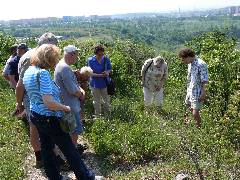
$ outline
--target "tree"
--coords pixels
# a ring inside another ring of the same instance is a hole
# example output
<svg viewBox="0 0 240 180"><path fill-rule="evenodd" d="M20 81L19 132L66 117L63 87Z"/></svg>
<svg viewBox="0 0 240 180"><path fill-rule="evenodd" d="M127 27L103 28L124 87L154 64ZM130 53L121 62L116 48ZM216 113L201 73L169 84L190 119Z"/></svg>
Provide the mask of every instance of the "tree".
<svg viewBox="0 0 240 180"><path fill-rule="evenodd" d="M238 77L240 71L239 66L240 68L240 52L236 48L237 44L237 40L227 35L227 32L223 32L216 30L216 31L204 34L204 35L195 38L190 42L186 45L192 47L200 56L204 60L208 63L209 76L209 80L210 80L208 88L209 92L209 107L212 112L211 114L218 116L223 116L228 109L229 99L232 94L234 94L237 89L237 85Z"/></svg>

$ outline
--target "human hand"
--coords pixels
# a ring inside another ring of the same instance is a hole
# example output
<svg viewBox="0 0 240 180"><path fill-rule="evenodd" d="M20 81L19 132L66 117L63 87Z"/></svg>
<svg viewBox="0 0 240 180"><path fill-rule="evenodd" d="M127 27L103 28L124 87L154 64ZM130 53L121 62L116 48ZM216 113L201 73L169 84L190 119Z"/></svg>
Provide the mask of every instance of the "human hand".
<svg viewBox="0 0 240 180"><path fill-rule="evenodd" d="M104 78L105 77L109 76L109 72L108 71L104 71L102 74Z"/></svg>
<svg viewBox="0 0 240 180"><path fill-rule="evenodd" d="M17 103L16 107L13 113L12 112L12 116L15 116L21 114L24 110L24 106L21 104L19 104Z"/></svg>
<svg viewBox="0 0 240 180"><path fill-rule="evenodd" d="M203 89L199 98L199 102L204 102L206 99L206 91Z"/></svg>
<svg viewBox="0 0 240 180"><path fill-rule="evenodd" d="M85 92L80 86L81 96L78 98L82 101L86 100L85 99Z"/></svg>
<svg viewBox="0 0 240 180"><path fill-rule="evenodd" d="M67 113L70 112L71 112L71 108L69 106L65 106L65 107L63 111Z"/></svg>
<svg viewBox="0 0 240 180"><path fill-rule="evenodd" d="M155 90L158 91L160 91L162 87L162 85L158 86L160 85L156 86L155 85Z"/></svg>

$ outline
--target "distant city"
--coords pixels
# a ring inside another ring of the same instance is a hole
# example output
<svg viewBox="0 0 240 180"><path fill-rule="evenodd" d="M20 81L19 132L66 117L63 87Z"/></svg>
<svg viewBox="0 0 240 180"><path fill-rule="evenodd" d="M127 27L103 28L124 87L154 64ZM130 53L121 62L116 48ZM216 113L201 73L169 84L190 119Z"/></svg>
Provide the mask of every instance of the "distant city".
<svg viewBox="0 0 240 180"><path fill-rule="evenodd" d="M155 17L159 16L172 17L180 18L178 17L199 17L220 16L240 16L240 6L230 6L232 7L227 7L218 9L214 9L202 11L181 11L181 9L180 9L176 12L153 13L135 13L121 14L109 15L101 16L95 15L87 16L63 16L62 18L52 17L42 18L24 19L18 20L0 21L0 27L3 26L12 26L10 25L19 26L30 26L36 24L47 24L53 22L67 22L86 21L99 20L99 21L103 20L114 19L127 19L145 17Z"/></svg>

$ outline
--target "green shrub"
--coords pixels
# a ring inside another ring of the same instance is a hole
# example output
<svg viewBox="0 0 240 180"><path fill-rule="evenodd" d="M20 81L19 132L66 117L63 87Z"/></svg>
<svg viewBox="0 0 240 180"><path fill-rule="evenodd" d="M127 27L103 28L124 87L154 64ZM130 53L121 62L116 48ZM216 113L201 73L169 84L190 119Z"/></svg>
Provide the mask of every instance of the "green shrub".
<svg viewBox="0 0 240 180"><path fill-rule="evenodd" d="M237 44L237 40L235 38L229 37L227 33L216 30L216 31L208 33L202 35L197 37L187 44L193 48L208 65L209 77L208 93L209 105L209 109L212 115L215 115L214 119L220 119L224 114L227 110L229 102L230 96L234 93L237 88L236 81L239 74L240 58L240 51L236 49Z"/></svg>
<svg viewBox="0 0 240 180"><path fill-rule="evenodd" d="M28 146L28 138L22 121L17 119L10 116L10 112L14 110L15 106L15 100L13 91L9 91L9 87L7 83L0 76L0 82L1 86L0 91L0 114L1 112L0 121L0 155L1 153L0 160L0 179L22 179L25 175L23 164L25 160L26 154L29 152L27 148Z"/></svg>
<svg viewBox="0 0 240 180"><path fill-rule="evenodd" d="M231 96L227 111L224 116L221 120L220 123L222 128L221 131L222 135L228 139L235 147L236 149L240 149L240 97L240 90L237 90L234 95Z"/></svg>
<svg viewBox="0 0 240 180"><path fill-rule="evenodd" d="M15 42L16 44L16 39L14 37L10 36L7 35L0 32L0 64L3 64L1 65L5 64L6 60L8 59L10 55L9 49Z"/></svg>
<svg viewBox="0 0 240 180"><path fill-rule="evenodd" d="M112 158L117 162L119 161L130 162L134 162L138 161L142 159L149 159L153 158L157 156L161 156L165 159L177 155L176 151L176 147L178 143L178 139L171 130L167 128L161 130L161 120L153 116L148 116L144 114L140 110L141 107L138 102L131 103L130 101L121 101L119 100L114 102L112 112L109 120L99 120L95 122L87 133L87 135L92 141L95 149L97 153L103 156L108 156ZM171 145L168 143L171 142Z"/></svg>

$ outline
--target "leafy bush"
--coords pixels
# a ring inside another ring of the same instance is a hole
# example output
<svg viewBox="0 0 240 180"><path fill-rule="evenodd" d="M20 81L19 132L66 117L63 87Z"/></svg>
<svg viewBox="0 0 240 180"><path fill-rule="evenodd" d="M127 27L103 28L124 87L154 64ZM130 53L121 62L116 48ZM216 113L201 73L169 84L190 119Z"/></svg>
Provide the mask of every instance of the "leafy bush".
<svg viewBox="0 0 240 180"><path fill-rule="evenodd" d="M8 59L10 55L9 49L15 42L16 44L16 39L14 37L6 35L0 32L0 64L2 64L3 65L7 59Z"/></svg>
<svg viewBox="0 0 240 180"><path fill-rule="evenodd" d="M135 44L130 41L124 41L118 40L113 42L109 41L99 40L98 41L94 40L88 40L81 42L80 42L73 39L65 41L61 41L59 46L62 48L69 44L74 44L80 49L79 54L80 54L78 63L74 67L79 68L86 65L88 58L93 55L93 49L95 45L101 43L106 47L105 53L110 59L112 64L113 70L112 76L115 81L117 87L117 94L123 96L132 96L135 94L139 93L138 88L140 87L140 83L139 78L141 67L144 61L149 58L154 56L154 50L144 45Z"/></svg>
<svg viewBox="0 0 240 180"><path fill-rule="evenodd" d="M234 145L236 149L240 149L240 97L240 90L237 90L234 95L231 96L227 111L224 116L220 121L222 129L221 130L222 135L228 139Z"/></svg>
<svg viewBox="0 0 240 180"><path fill-rule="evenodd" d="M1 127L0 136L0 175L1 179L22 179L25 175L23 164L25 158L28 151L27 147L28 141L27 135L22 122L10 116L10 112L15 108L15 100L13 91L9 91L8 84L0 76L0 111L1 115L0 120L0 129Z"/></svg>
<svg viewBox="0 0 240 180"><path fill-rule="evenodd" d="M103 156L109 156L117 161L135 162L143 159L150 158L150 159L160 155L164 158L166 158L177 155L176 148L178 143L178 139L171 131L171 129L165 128L161 129L161 120L153 116L149 116L142 113L139 108L141 108L138 104L138 102L128 103L131 101L118 101L113 104L112 114L110 113L110 120L100 120L96 121L87 133L87 135L92 141L96 152ZM169 147L169 142L172 144Z"/></svg>
<svg viewBox="0 0 240 180"><path fill-rule="evenodd" d="M237 87L236 83L237 81L237 76L239 75L240 57L240 52L236 48L237 42L235 38L229 37L226 32L222 32L216 30L216 31L204 34L196 38L187 44L192 47L195 51L199 53L200 57L207 62L208 66L209 74L209 79L210 81L208 87L209 97L209 102L210 104L209 109L212 115L216 115L215 118L219 119L219 116L223 116L228 107L229 101L230 96L236 91Z"/></svg>

